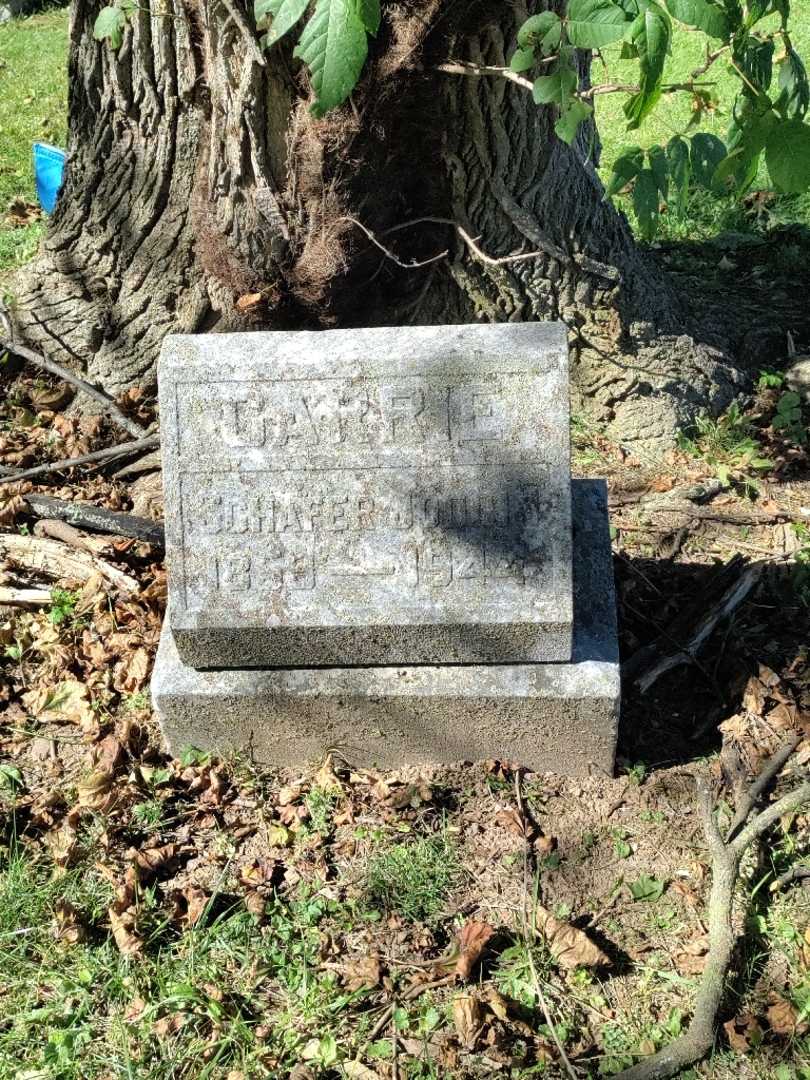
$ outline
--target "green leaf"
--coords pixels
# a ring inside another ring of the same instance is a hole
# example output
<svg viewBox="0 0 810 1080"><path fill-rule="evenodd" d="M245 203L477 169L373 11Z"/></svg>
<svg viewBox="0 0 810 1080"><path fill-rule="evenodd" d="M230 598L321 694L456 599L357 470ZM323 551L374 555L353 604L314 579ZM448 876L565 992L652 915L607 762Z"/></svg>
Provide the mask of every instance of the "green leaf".
<svg viewBox="0 0 810 1080"><path fill-rule="evenodd" d="M724 143L716 136L710 133L699 132L691 137L691 170L696 184L708 190L712 190L715 172L719 164L727 155L727 149Z"/></svg>
<svg viewBox="0 0 810 1080"><path fill-rule="evenodd" d="M5 789L13 795L17 789L23 786L23 775L17 767L12 765L4 763L0 765L0 789Z"/></svg>
<svg viewBox="0 0 810 1080"><path fill-rule="evenodd" d="M744 25L746 29L750 29L767 13L770 6L770 0L748 0L745 6L746 14Z"/></svg>
<svg viewBox="0 0 810 1080"><path fill-rule="evenodd" d="M665 0L667 8L671 15L680 22L688 26L700 29L710 37L725 41L730 37L731 29L728 18L722 8L709 0Z"/></svg>
<svg viewBox="0 0 810 1080"><path fill-rule="evenodd" d="M665 882L651 877L646 874L641 874L636 882L628 883L629 888L632 896L635 901L640 901L653 902L658 900L663 894L665 887Z"/></svg>
<svg viewBox="0 0 810 1080"><path fill-rule="evenodd" d="M759 102L743 97L744 107L738 110L729 131L729 142L728 155L717 165L712 180L712 189L717 191L732 190L739 195L745 192L755 180L762 152L773 129L779 122L778 116L770 107L758 112Z"/></svg>
<svg viewBox="0 0 810 1080"><path fill-rule="evenodd" d="M559 16L555 13L550 11L545 11L531 17L523 23L518 32L518 45L522 48L538 47L543 54L547 55L556 50L560 43L561 38L562 26Z"/></svg>
<svg viewBox="0 0 810 1080"><path fill-rule="evenodd" d="M669 176L676 193L675 208L678 215L684 215L687 203L692 173L689 145L682 137L675 135L668 143L666 149Z"/></svg>
<svg viewBox="0 0 810 1080"><path fill-rule="evenodd" d="M642 169L636 178L633 190L633 206L638 222L642 238L648 241L652 240L657 228L659 216L659 191L656 179L651 169Z"/></svg>
<svg viewBox="0 0 810 1080"><path fill-rule="evenodd" d="M661 92L661 85L665 62L670 46L672 25L669 17L662 7L650 0L644 0L645 8L631 26L631 38L638 51L640 70L640 90L626 102L624 109L630 131L638 128L657 103Z"/></svg>
<svg viewBox="0 0 810 1080"><path fill-rule="evenodd" d="M379 29L381 21L381 11L380 0L357 0L358 12L361 20L368 34L376 35Z"/></svg>
<svg viewBox="0 0 810 1080"><path fill-rule="evenodd" d="M575 71L566 64L559 64L556 71L550 75L537 77L533 85L533 94L536 104L554 104L562 108L568 104L577 86L577 76Z"/></svg>
<svg viewBox="0 0 810 1080"><path fill-rule="evenodd" d="M293 28L303 15L307 8L309 0L255 0L254 7L254 16L257 26L265 24L268 17L272 15L272 22L268 32L261 41L264 47L269 48L283 37Z"/></svg>
<svg viewBox="0 0 810 1080"><path fill-rule="evenodd" d="M535 64L535 57L534 50L530 48L518 48L512 56L510 63L510 69L515 72L520 73L529 69Z"/></svg>
<svg viewBox="0 0 810 1080"><path fill-rule="evenodd" d="M775 104L775 108L788 118L803 118L810 105L810 87L806 69L801 58L791 47L787 51L784 57L779 64L778 84L780 92L779 96Z"/></svg>
<svg viewBox="0 0 810 1080"><path fill-rule="evenodd" d="M772 40L761 41L749 36L745 41L743 47L733 56L737 63L744 73L750 83L754 84L761 93L767 93L773 77L773 64L774 44ZM744 84L743 93L750 95L752 90Z"/></svg>
<svg viewBox="0 0 810 1080"><path fill-rule="evenodd" d="M770 176L774 184L780 191L788 193L800 193L810 188L810 126L798 119L790 119L777 124L770 133L765 149L765 158Z"/></svg>
<svg viewBox="0 0 810 1080"><path fill-rule="evenodd" d="M592 114L593 110L591 106L579 99L575 98L567 109L563 109L560 117L555 124L555 132L562 141L569 145L573 142L580 124Z"/></svg>
<svg viewBox="0 0 810 1080"><path fill-rule="evenodd" d="M117 50L121 45L123 40L123 32L126 22L126 15L120 6L108 6L101 9L94 23L93 35L96 40L101 41L108 39L109 45L113 50Z"/></svg>
<svg viewBox="0 0 810 1080"><path fill-rule="evenodd" d="M569 0L566 27L568 39L575 47L587 49L598 49L621 39L628 33L632 24L624 10L611 0Z"/></svg>
<svg viewBox="0 0 810 1080"><path fill-rule="evenodd" d="M315 11L305 27L294 53L308 65L316 98L311 110L315 116L320 117L346 100L356 85L367 56L367 30L358 10L357 3L352 0L317 0Z"/></svg>
<svg viewBox="0 0 810 1080"><path fill-rule="evenodd" d="M632 146L623 148L616 160L613 167L613 172L605 193L606 198L612 197L624 188L637 177L643 167L644 161L644 152L640 147Z"/></svg>
<svg viewBox="0 0 810 1080"><path fill-rule="evenodd" d="M663 147L654 144L647 149L648 159L660 193L664 199L668 199L669 187L669 171L667 155Z"/></svg>

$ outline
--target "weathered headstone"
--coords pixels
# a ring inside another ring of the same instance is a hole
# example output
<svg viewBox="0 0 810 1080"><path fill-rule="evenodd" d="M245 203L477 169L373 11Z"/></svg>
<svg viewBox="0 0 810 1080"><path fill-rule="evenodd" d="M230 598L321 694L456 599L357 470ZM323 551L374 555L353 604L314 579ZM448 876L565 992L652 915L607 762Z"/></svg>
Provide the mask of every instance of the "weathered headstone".
<svg viewBox="0 0 810 1080"><path fill-rule="evenodd" d="M153 697L171 745L252 746L260 759L293 764L339 744L353 758L381 764L505 757L539 768L579 772L612 768L618 708L618 657L605 492L599 482L577 482L571 501L567 349L563 327L551 323L207 336L167 338L159 369L170 601L153 680Z"/></svg>
<svg viewBox="0 0 810 1080"><path fill-rule="evenodd" d="M567 349L563 331L553 324L489 326L183 337L168 340L160 363L165 500L174 509L165 522L172 626L181 658L197 668L561 660L570 659L572 627L571 540Z"/></svg>

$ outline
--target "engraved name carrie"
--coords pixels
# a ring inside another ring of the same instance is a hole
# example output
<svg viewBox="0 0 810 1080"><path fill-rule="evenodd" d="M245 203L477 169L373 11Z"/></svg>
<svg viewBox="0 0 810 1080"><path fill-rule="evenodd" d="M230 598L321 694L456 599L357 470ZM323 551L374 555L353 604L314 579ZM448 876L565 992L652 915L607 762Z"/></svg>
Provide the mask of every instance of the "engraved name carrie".
<svg viewBox="0 0 810 1080"><path fill-rule="evenodd" d="M367 382L354 386L341 383L325 390L322 382L280 383L268 389L253 387L233 391L219 405L219 433L224 445L233 448L286 448L318 444L403 445L423 443L438 435L457 443L498 442L503 438L508 405L498 387L479 385L443 386L422 379L420 385L404 381L381 385Z"/></svg>

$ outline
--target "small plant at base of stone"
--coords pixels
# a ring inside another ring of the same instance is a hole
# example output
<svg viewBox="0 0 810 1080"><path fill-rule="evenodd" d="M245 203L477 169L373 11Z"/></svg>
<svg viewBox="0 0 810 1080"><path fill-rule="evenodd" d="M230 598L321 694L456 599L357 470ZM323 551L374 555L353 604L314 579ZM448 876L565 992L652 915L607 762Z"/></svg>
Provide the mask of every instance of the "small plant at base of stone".
<svg viewBox="0 0 810 1080"><path fill-rule="evenodd" d="M739 487L750 498L759 491L758 475L772 468L773 462L763 454L750 419L743 414L739 406L735 402L723 416L715 418L705 416L697 418L692 434L678 433L678 446L691 456L703 459L724 487Z"/></svg>
<svg viewBox="0 0 810 1080"><path fill-rule="evenodd" d="M75 618L75 609L79 599L79 593L71 591L55 588L51 592L51 607L48 614L50 621L55 625L60 625L69 622L73 622Z"/></svg>

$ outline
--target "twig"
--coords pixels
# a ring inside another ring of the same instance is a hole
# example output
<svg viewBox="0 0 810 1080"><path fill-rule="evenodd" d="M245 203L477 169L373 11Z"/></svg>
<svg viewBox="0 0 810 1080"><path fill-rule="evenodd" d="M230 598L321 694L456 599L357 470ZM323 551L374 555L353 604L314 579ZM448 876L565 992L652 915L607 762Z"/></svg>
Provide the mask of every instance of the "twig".
<svg viewBox="0 0 810 1080"><path fill-rule="evenodd" d="M763 568L762 564L756 564L747 569L734 584L727 589L716 606L705 615L690 639L681 651L664 657L636 678L636 683L645 694L661 675L676 667L695 658L695 655L710 636L720 621L732 613L746 598L760 578Z"/></svg>
<svg viewBox="0 0 810 1080"><path fill-rule="evenodd" d="M527 947L526 952L529 962L535 991L541 1006L544 1016L566 1072L574 1080L578 1080L578 1075L567 1056L550 1013L549 1007L541 986L531 948Z"/></svg>
<svg viewBox="0 0 810 1080"><path fill-rule="evenodd" d="M450 61L437 66L436 70L449 74L477 77L486 76L499 76L528 90L533 92L533 82L508 68L502 67L477 65L465 62ZM548 58L548 62L557 57Z"/></svg>
<svg viewBox="0 0 810 1080"><path fill-rule="evenodd" d="M58 472L77 466L99 462L130 455L141 450L152 449L159 445L160 437L157 433L142 438L71 459L65 459L36 466L20 471L8 476L0 476L0 485Z"/></svg>
<svg viewBox="0 0 810 1080"><path fill-rule="evenodd" d="M30 510L37 516L65 521L71 525L108 534L130 537L147 542L159 547L164 546L164 526L160 523L144 517L109 510L86 503L77 503L49 496L32 493L23 497Z"/></svg>
<svg viewBox="0 0 810 1080"><path fill-rule="evenodd" d="M390 260L403 269L413 269L420 268L445 258L449 253L448 249L424 260L407 262L400 259L380 242L371 230L355 218L349 215L336 219L336 223L341 222L350 222L360 229L375 246Z"/></svg>
<svg viewBox="0 0 810 1080"><path fill-rule="evenodd" d="M523 879L521 917L523 936L535 991L548 1027L566 1072L574 1080L578 1080L578 1075L568 1058L551 1016L549 1007L541 986L532 952L532 942L529 934L527 914L528 892L528 857L529 843L524 835L523 850ZM518 813L523 820L523 805L520 770L515 772L515 790Z"/></svg>
<svg viewBox="0 0 810 1080"><path fill-rule="evenodd" d="M707 43L707 51L706 60L703 64L696 68L690 73L693 80L699 78L706 73L709 69L722 54L730 49L730 45L725 45L719 48L715 51L711 52Z"/></svg>
<svg viewBox="0 0 810 1080"><path fill-rule="evenodd" d="M96 573L100 573L105 579L123 591L133 594L137 593L139 586L137 581L110 563L86 552L76 550L59 541L41 537L21 535L14 533L1 533L0 538L0 558L26 570L53 579L62 579L86 582Z"/></svg>
<svg viewBox="0 0 810 1080"><path fill-rule="evenodd" d="M56 376L75 387L87 396L99 403L113 421L136 439L144 435L143 427L123 413L111 397L90 384L68 369L23 345L4 338L0 338L0 351L7 351L38 368Z"/></svg>
<svg viewBox="0 0 810 1080"><path fill-rule="evenodd" d="M538 247L537 251L516 253L500 257L494 257L485 253L470 236L455 220L436 216L425 216L401 223L386 230L385 235L421 224L438 224L452 227L475 255L486 264L495 266L522 261L546 255L565 264L579 265L586 271L606 280L616 281L620 278L616 269L580 253L570 255L552 243L544 240L535 233L530 237Z"/></svg>
<svg viewBox="0 0 810 1080"><path fill-rule="evenodd" d="M727 972L733 955L735 940L731 920L734 895L741 860L748 845L760 837L782 814L794 811L810 800L810 781L804 783L760 813L730 842L724 841L715 821L707 784L698 780L698 797L702 824L712 858L712 882L708 908L709 951L699 986L691 1022L685 1033L657 1053L618 1073L613 1080L667 1080L693 1065L707 1054L714 1044L716 1019L724 997ZM771 780L774 776L774 761L784 760L785 747L781 746L762 770ZM756 800L749 800L751 807Z"/></svg>
<svg viewBox="0 0 810 1080"><path fill-rule="evenodd" d="M769 886L770 892L775 892L780 890L795 881L810 880L810 866L794 866L775 879Z"/></svg>
<svg viewBox="0 0 810 1080"><path fill-rule="evenodd" d="M33 589L19 589L0 587L0 606L39 607L49 605L52 601L51 590Z"/></svg>
<svg viewBox="0 0 810 1080"><path fill-rule="evenodd" d="M431 982L411 987L400 996L402 1001L411 1000L426 992L449 984L455 981L455 974L451 973ZM366 1038L366 1045L374 1041L385 1028L391 1019L397 1003L392 1003L386 1007L374 1027Z"/></svg>
<svg viewBox="0 0 810 1080"><path fill-rule="evenodd" d="M788 738L774 754L747 791L737 810L727 833L727 842L731 841L745 822L761 796L772 780L781 770L801 740L802 734L797 732Z"/></svg>

